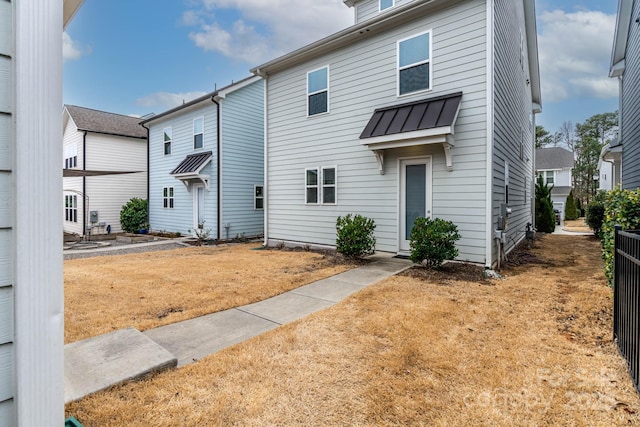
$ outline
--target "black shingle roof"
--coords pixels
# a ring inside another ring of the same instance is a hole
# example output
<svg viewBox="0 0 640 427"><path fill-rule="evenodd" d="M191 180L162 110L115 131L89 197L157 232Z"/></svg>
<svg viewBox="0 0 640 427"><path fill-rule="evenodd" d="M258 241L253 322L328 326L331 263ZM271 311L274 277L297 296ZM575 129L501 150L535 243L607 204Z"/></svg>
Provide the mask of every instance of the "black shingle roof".
<svg viewBox="0 0 640 427"><path fill-rule="evenodd" d="M66 105L65 107L78 129L84 131L130 137L143 139L147 139L147 134L146 129L139 125L141 119L134 117L112 113L81 107L70 105Z"/></svg>
<svg viewBox="0 0 640 427"><path fill-rule="evenodd" d="M205 165L208 160L212 157L212 151L208 151L189 155L171 172L171 175L176 175L188 173L194 173L198 171L201 167Z"/></svg>
<svg viewBox="0 0 640 427"><path fill-rule="evenodd" d="M459 92L454 94L437 97L375 110L371 118L360 135L360 139L429 129L450 126L454 123L463 94Z"/></svg>

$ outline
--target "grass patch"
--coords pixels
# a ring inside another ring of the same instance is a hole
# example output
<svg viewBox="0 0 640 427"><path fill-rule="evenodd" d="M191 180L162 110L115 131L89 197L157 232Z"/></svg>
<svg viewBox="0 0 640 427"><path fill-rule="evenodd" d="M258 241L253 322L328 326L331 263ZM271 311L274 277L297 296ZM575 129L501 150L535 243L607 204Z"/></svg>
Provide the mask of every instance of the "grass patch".
<svg viewBox="0 0 640 427"><path fill-rule="evenodd" d="M144 330L259 301L301 286L337 274L354 266L334 256L310 252L295 252L271 250L253 251L257 243L216 247L207 246L134 254L105 256L64 261L65 300L65 343L72 342L131 326Z"/></svg>
<svg viewBox="0 0 640 427"><path fill-rule="evenodd" d="M548 235L536 240L529 256L536 263L513 265L502 271L507 277L488 286L466 276L448 278L444 287L440 277L397 276L367 288L335 306L232 347L187 366L142 381L121 385L66 406L67 415L74 415L86 426L152 425L157 426L190 425L387 425L550 426L561 425L584 426L639 425L640 401L611 337L611 291L603 277L597 240L587 236Z"/></svg>

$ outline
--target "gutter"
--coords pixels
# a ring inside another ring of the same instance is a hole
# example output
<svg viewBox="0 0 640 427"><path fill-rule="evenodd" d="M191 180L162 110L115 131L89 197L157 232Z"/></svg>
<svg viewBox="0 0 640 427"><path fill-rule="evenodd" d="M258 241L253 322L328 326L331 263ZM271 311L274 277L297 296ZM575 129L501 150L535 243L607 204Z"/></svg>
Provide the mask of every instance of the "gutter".
<svg viewBox="0 0 640 427"><path fill-rule="evenodd" d="M217 99L218 90L211 95L211 101L217 106L216 111L216 118L217 116L216 125L217 129L216 134L216 160L217 166L216 170L217 206L216 205L217 213L217 241L220 241L221 237L221 232L222 220L221 216L222 212L221 205L222 200L221 189L221 125L220 121L221 115L220 111L221 109L221 105Z"/></svg>
<svg viewBox="0 0 640 427"><path fill-rule="evenodd" d="M144 123L140 123L140 127L141 126L146 129L147 135L147 181L146 185L147 189L147 213L146 222L150 228L150 205L149 207L150 201L150 128L146 127Z"/></svg>

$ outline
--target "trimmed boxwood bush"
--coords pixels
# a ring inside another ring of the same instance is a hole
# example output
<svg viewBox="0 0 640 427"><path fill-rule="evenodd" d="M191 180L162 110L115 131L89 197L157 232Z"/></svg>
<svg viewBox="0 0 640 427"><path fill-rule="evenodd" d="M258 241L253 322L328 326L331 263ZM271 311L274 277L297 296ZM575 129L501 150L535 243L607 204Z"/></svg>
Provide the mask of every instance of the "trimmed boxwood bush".
<svg viewBox="0 0 640 427"><path fill-rule="evenodd" d="M147 220L147 200L134 197L123 206L120 213L120 223L123 230L128 233L136 233L140 230L146 228Z"/></svg>
<svg viewBox="0 0 640 427"><path fill-rule="evenodd" d="M422 264L426 262L426 265L431 268L439 268L442 264L444 260L450 260L456 258L459 252L454 243L461 238L456 225L452 222L438 218L433 219L421 217L416 219L410 234L411 261Z"/></svg>
<svg viewBox="0 0 640 427"><path fill-rule="evenodd" d="M336 229L337 233L336 246L336 250L348 258L359 258L373 253L375 249L376 239L374 235L374 231L376 226L374 220L358 214L354 215L348 214L343 217L339 216L336 221Z"/></svg>

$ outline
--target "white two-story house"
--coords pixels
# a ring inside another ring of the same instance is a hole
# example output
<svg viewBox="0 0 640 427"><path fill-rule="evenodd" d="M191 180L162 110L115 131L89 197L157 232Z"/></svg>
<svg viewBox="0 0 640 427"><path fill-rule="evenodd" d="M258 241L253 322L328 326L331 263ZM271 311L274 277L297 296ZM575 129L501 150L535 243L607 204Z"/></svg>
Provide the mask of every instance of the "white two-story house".
<svg viewBox="0 0 640 427"><path fill-rule="evenodd" d="M560 213L560 218L564 220L566 200L572 189L572 170L574 166L574 156L572 152L560 147L548 147L536 149L536 156L535 160L537 176L542 176L545 183L551 187L551 196L554 209L557 209Z"/></svg>
<svg viewBox="0 0 640 427"><path fill-rule="evenodd" d="M120 219L121 208L133 197L147 199L147 133L139 124L139 118L70 105L66 105L63 112L63 152L62 159L64 171L63 186L63 198L64 232L80 235L91 235L121 232Z"/></svg>
<svg viewBox="0 0 640 427"><path fill-rule="evenodd" d="M409 234L416 217L438 217L455 222L462 237L458 243L459 259L491 267L497 263L499 254L512 249L525 235L526 224L532 221L535 115L541 108L534 0L411 1L407 0L345 0L346 5L355 9L356 24L342 31L252 69L255 74L265 79L267 113L265 127L266 189L265 244L305 244L334 247L336 217L356 212L376 220L377 251L405 254L409 252Z"/></svg>
<svg viewBox="0 0 640 427"><path fill-rule="evenodd" d="M224 240L240 237L252 237L263 235L263 172L264 86L261 78L252 76L160 114L144 120L141 124L149 130L149 223L153 230L175 232L194 235L204 233L211 239Z"/></svg>

